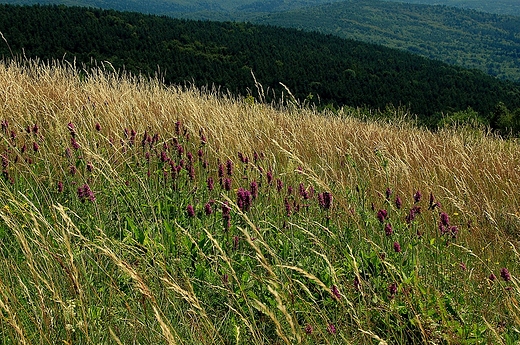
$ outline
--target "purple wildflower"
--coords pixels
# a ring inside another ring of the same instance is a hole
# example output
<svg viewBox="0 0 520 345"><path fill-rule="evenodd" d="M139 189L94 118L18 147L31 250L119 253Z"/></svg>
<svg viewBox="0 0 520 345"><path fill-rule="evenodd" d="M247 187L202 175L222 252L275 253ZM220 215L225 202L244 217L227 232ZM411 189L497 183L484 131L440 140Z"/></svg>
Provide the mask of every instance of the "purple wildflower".
<svg viewBox="0 0 520 345"><path fill-rule="evenodd" d="M337 332L336 327L332 324L328 324L327 331L332 334L336 334Z"/></svg>
<svg viewBox="0 0 520 345"><path fill-rule="evenodd" d="M395 283L391 283L388 287L388 290L391 298L394 298L398 290L397 283L393 282Z"/></svg>
<svg viewBox="0 0 520 345"><path fill-rule="evenodd" d="M451 234L453 239L455 239L457 237L458 233L458 227L456 226L451 226L450 229Z"/></svg>
<svg viewBox="0 0 520 345"><path fill-rule="evenodd" d="M189 204L186 209L187 211L187 216L191 218L195 216L195 214L194 207L190 204Z"/></svg>
<svg viewBox="0 0 520 345"><path fill-rule="evenodd" d="M35 142L33 142L33 150L34 152L38 152L39 148L39 145Z"/></svg>
<svg viewBox="0 0 520 345"><path fill-rule="evenodd" d="M287 216L290 216L292 212L292 208L290 203L288 199L286 197L284 200L284 204Z"/></svg>
<svg viewBox="0 0 520 345"><path fill-rule="evenodd" d="M95 130L99 132L100 130L101 132L101 127L99 123L96 123L95 126Z"/></svg>
<svg viewBox="0 0 520 345"><path fill-rule="evenodd" d="M219 164L218 169L218 176L220 180L222 180L224 176L224 168L223 164Z"/></svg>
<svg viewBox="0 0 520 345"><path fill-rule="evenodd" d="M226 202L222 204L222 215L224 223L224 229L228 231L231 225L231 218L230 213L231 209L227 201Z"/></svg>
<svg viewBox="0 0 520 345"><path fill-rule="evenodd" d="M266 175L267 179L267 183L270 185L272 184L273 178L273 172L270 170L268 170Z"/></svg>
<svg viewBox="0 0 520 345"><path fill-rule="evenodd" d="M393 229L391 224L389 223L388 222L385 226L384 231L385 229L385 233L387 236L391 236L393 233Z"/></svg>
<svg viewBox="0 0 520 345"><path fill-rule="evenodd" d="M283 188L283 181L281 179L277 179L277 191L280 192L281 192L281 191Z"/></svg>
<svg viewBox="0 0 520 345"><path fill-rule="evenodd" d="M390 196L392 195L392 190L388 187L386 190L386 199L389 200L390 200Z"/></svg>
<svg viewBox="0 0 520 345"><path fill-rule="evenodd" d="M496 276L494 273L491 273L488 278L490 281L495 281L497 277Z"/></svg>
<svg viewBox="0 0 520 345"><path fill-rule="evenodd" d="M239 188L237 192L237 205L240 209L241 211L246 212L250 209L252 201L252 196L251 192L242 188Z"/></svg>
<svg viewBox="0 0 520 345"><path fill-rule="evenodd" d="M238 250L239 242L239 237L235 235L234 237L233 235L233 248L235 251Z"/></svg>
<svg viewBox="0 0 520 345"><path fill-rule="evenodd" d="M230 191L231 189L232 182L230 178L225 178L224 183L224 188L226 191Z"/></svg>
<svg viewBox="0 0 520 345"><path fill-rule="evenodd" d="M400 253L401 251L401 247L399 243L398 242L394 242L393 247L394 247L394 251L397 253Z"/></svg>
<svg viewBox="0 0 520 345"><path fill-rule="evenodd" d="M63 192L64 186L63 182L61 181L60 180L57 184L57 189L59 193Z"/></svg>
<svg viewBox="0 0 520 345"><path fill-rule="evenodd" d="M211 176L207 178L207 186L209 191L212 191L214 188L214 181L212 177Z"/></svg>
<svg viewBox="0 0 520 345"><path fill-rule="evenodd" d="M228 176L232 176L233 174L233 163L229 158L226 163L226 171Z"/></svg>
<svg viewBox="0 0 520 345"><path fill-rule="evenodd" d="M387 211L384 209L382 209L378 211L377 216L378 220L382 223L384 222L388 215Z"/></svg>
<svg viewBox="0 0 520 345"><path fill-rule="evenodd" d="M71 122L69 122L67 126L72 137L75 137L76 135L75 129L75 125Z"/></svg>
<svg viewBox="0 0 520 345"><path fill-rule="evenodd" d="M396 204L397 209L401 209L402 207L402 201L400 197L398 196L395 201L395 206Z"/></svg>
<svg viewBox="0 0 520 345"><path fill-rule="evenodd" d="M308 324L306 324L305 329L304 328L305 333L310 335L311 334L313 333L313 329L312 325Z"/></svg>
<svg viewBox="0 0 520 345"><path fill-rule="evenodd" d="M255 199L257 198L259 193L259 189L258 185L256 181L252 181L250 185L250 191L253 199Z"/></svg>
<svg viewBox="0 0 520 345"><path fill-rule="evenodd" d="M332 295L338 300L342 299L341 298L341 295L336 285L332 285L331 290Z"/></svg>
<svg viewBox="0 0 520 345"><path fill-rule="evenodd" d="M507 268L502 268L500 272L500 274L503 280L507 282L511 280L511 276L510 273Z"/></svg>
<svg viewBox="0 0 520 345"><path fill-rule="evenodd" d="M447 226L445 227L449 226L449 216L444 212L442 212L440 216L440 220L442 225Z"/></svg>
<svg viewBox="0 0 520 345"><path fill-rule="evenodd" d="M324 192L323 195L323 208L327 210L331 208L332 204L332 194L329 192Z"/></svg>
<svg viewBox="0 0 520 345"><path fill-rule="evenodd" d="M84 184L83 186L78 187L77 192L77 194L81 202L85 202L87 199L92 202L93 202L96 200L95 196L93 192L90 188L88 184Z"/></svg>
<svg viewBox="0 0 520 345"><path fill-rule="evenodd" d="M70 143L71 141L71 146L72 146L74 150L78 150L79 149L79 145L75 139L74 135L72 138L71 136Z"/></svg>
<svg viewBox="0 0 520 345"><path fill-rule="evenodd" d="M414 201L415 203L419 203L422 197L422 195L420 191L418 189L414 195Z"/></svg>
<svg viewBox="0 0 520 345"><path fill-rule="evenodd" d="M209 203L206 203L204 208L205 212L205 214L209 216L210 215L213 213L212 206L211 207L211 202L207 202Z"/></svg>
<svg viewBox="0 0 520 345"><path fill-rule="evenodd" d="M307 191L303 183L300 183L299 186L299 193L302 198L306 200L309 198L308 192Z"/></svg>

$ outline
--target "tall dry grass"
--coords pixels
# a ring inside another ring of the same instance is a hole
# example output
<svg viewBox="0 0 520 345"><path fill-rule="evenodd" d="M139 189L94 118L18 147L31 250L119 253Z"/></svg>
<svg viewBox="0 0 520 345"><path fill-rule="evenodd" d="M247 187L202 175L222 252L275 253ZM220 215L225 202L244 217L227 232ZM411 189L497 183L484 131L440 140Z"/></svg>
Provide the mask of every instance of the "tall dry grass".
<svg viewBox="0 0 520 345"><path fill-rule="evenodd" d="M201 130L208 139L207 148L213 163L235 157L238 151L253 157L254 152L265 156L266 165L290 180L292 176L303 176L322 190L332 190L345 219L361 229L366 223L357 211L387 206L384 195L388 187L410 205L413 194L420 189L426 199L432 192L459 227L464 242L458 247L487 265L489 261L514 262L519 226L517 187L520 181L518 143L473 130L441 130L437 132L416 128L404 122L385 123L359 120L360 111L348 110L335 114L308 109L292 103L274 106L197 89L163 85L157 80L117 75L101 70L85 73L57 64L45 65L33 62L22 65L14 63L0 65L0 119L17 128L40 125L40 165L45 166L34 179L37 183L18 195L7 188L7 180L0 187L1 218L17 239L25 266L17 266L3 253L7 267L0 281L0 308L3 313L0 331L4 339L16 339L21 343L49 343L64 338L72 344L78 331L85 343L93 343L93 338L121 344L120 336L126 332L170 344L243 342L241 335L247 332L255 343L264 343L263 324L256 319L256 312L263 313L282 343L302 342L303 335L289 306L294 297L287 287L302 286L302 295L313 295L304 284L292 276L297 273L331 295L329 288L312 272L283 261L263 239L263 233L242 213L236 210L244 225L237 228L251 250L250 256L261 270L274 307L248 295L246 289L230 292L225 306L239 317L245 330L237 326L232 331L236 339L223 339L220 321L208 313L210 301L201 300L193 285L202 283L169 266L168 258L151 244L146 259L154 264L143 263L143 250L138 246L118 242L106 235L101 228L92 229L96 235L88 240L76 225L89 223L54 202L52 194L43 187L47 181L67 175L62 163L65 149L70 141L70 131L65 124L73 122L84 160L95 162L95 178L117 186L121 173L130 163L118 141L125 140L124 129L160 134L162 138L170 138L180 120L192 137L198 137ZM238 282L242 279L235 271L232 256L208 229L188 229L175 222L179 234L189 240L199 255L211 262L222 261L231 281ZM341 333L341 342L384 341L362 321L363 308L344 297L339 304L341 313L350 316L346 322L360 335ZM322 269L330 271L334 283L342 280L333 263L340 253L352 259L355 275L359 277L355 254L349 244L341 242L342 248L333 254L314 251ZM319 237L330 230L309 220L307 224L289 224L302 230L318 248L327 248L326 239ZM421 320L420 311L413 310L422 339L429 339L427 320ZM309 318L330 320L316 303L309 306ZM213 247L211 255L203 251L196 237L203 232ZM110 210L93 205L90 218L103 219ZM95 314L114 320L123 317L122 322L109 323L108 333ZM385 270L392 278L404 280L398 270L389 264ZM58 336L52 332L59 318L67 323ZM153 203L143 181L140 196ZM372 250L383 251L378 244L361 238ZM511 298L510 314L519 315L516 301ZM496 325L490 325L491 337L500 340ZM9 137L4 137L0 147L9 150ZM53 206L51 210L42 211L42 204ZM33 173L29 165L22 165L28 174ZM124 305L125 313L116 308L117 303ZM97 123L102 135L93 134ZM216 291L227 290L219 286L209 286ZM443 296L432 288L422 294L434 293ZM105 277L111 287L103 287ZM38 341L28 334L39 334ZM149 310L143 317L139 309ZM148 224L161 222L153 218Z"/></svg>
<svg viewBox="0 0 520 345"><path fill-rule="evenodd" d="M234 157L237 151L248 153L262 152L271 160L273 166L290 171L300 166L326 186L337 186L353 190L359 182L359 177L368 182L366 193L372 195L383 193L387 186L395 188L398 194L409 197L417 190L434 193L451 213L457 213L461 224L468 225L477 247L489 247L501 254L508 246L506 240L515 240L519 235L520 216L518 212L520 199L517 189L520 184L520 151L516 141L502 139L488 133L445 129L435 132L410 126L405 123L391 124L358 120L356 111L343 113L339 116L290 106L281 109L267 105L248 102L231 97L189 88L163 86L160 82L143 78L118 77L98 71L82 79L79 75L68 68L56 66L38 67L23 67L3 64L0 68L0 83L2 107L2 118L19 125L38 123L53 135L49 146L56 145L58 137L65 138L68 134L62 123L72 121L80 128L91 129L96 122L100 123L106 136L118 141L125 128L134 128L139 134L146 130L172 134L177 120L182 121L196 135L201 127L211 139L211 148L219 158ZM63 148L57 146L56 155ZM88 147L95 154L95 147Z"/></svg>

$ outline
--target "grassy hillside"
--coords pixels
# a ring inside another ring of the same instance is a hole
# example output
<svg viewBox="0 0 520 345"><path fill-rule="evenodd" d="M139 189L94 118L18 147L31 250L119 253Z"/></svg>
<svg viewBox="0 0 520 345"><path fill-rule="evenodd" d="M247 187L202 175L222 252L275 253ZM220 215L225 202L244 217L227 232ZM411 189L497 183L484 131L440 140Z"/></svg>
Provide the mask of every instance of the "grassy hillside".
<svg viewBox="0 0 520 345"><path fill-rule="evenodd" d="M291 101L284 84L299 101L323 107L330 105L337 108L342 106L378 108L384 110L388 105L408 107L426 123L436 125L442 114L463 111L470 107L487 123L493 120L497 105L501 102L512 111L520 107L520 84L499 81L478 71L459 68L396 50L315 33L307 33L296 30L239 23L197 22L131 13L80 8L54 7L21 7L2 5L0 9L0 30L8 43L0 42L0 53L5 57L22 55L28 58L62 59L87 68L107 60L116 69L152 75L159 73L166 83L181 84L191 82L198 86L219 87L232 93L277 100L281 98ZM264 87L264 95L258 95L252 72Z"/></svg>
<svg viewBox="0 0 520 345"><path fill-rule="evenodd" d="M518 275L519 193L519 145L473 130L429 132L398 122L390 124L357 121L360 114L345 112L338 117L295 106L275 107L190 88L168 87L155 80L117 76L99 70L87 75L63 66L0 64L0 148L2 175L0 182L0 336L4 344L110 343L183 344L356 344L493 343L512 344L519 340Z"/></svg>
<svg viewBox="0 0 520 345"><path fill-rule="evenodd" d="M341 37L379 44L404 50L451 64L478 69L501 78L520 81L520 17L502 16L469 10L458 9L453 7L398 3L385 1L363 0L343 2L279 13L275 13L251 19L255 23L269 24L337 35Z"/></svg>

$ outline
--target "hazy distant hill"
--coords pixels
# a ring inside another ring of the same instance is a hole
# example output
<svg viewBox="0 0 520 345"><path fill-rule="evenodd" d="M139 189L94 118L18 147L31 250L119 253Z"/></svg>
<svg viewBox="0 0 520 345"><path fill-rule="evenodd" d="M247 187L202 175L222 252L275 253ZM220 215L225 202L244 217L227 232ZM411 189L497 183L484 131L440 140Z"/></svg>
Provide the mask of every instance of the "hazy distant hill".
<svg viewBox="0 0 520 345"><path fill-rule="evenodd" d="M143 13L186 17L186 16L199 18L227 19L239 13L246 12L264 13L268 12L283 11L310 6L314 6L343 0L269 0L265 1L251 0L195 0L191 1L187 0L149 0L145 1L137 0L29 0L5 0L0 3L21 5L46 4L62 4L70 6L77 6L94 7L106 9L113 9L121 11L134 11Z"/></svg>
<svg viewBox="0 0 520 345"><path fill-rule="evenodd" d="M342 37L374 43L405 50L433 59L470 68L476 68L495 76L520 81L520 17L504 16L443 6L432 6L389 2L373 0L355 0L278 13L273 13L251 19L254 22L333 34Z"/></svg>
<svg viewBox="0 0 520 345"><path fill-rule="evenodd" d="M279 83L284 83L298 99L324 106L330 104L336 106L366 106L372 108L385 108L388 104L409 106L414 113L427 117L444 112L464 110L469 106L486 116L493 112L498 103L502 102L511 109L520 108L520 85L502 81L475 70L467 70L424 58L401 51L340 38L335 36L274 27L240 23L178 20L163 16L159 17L134 13L61 6L41 6L27 7L0 5L0 29L15 54L45 59L62 58L88 64L92 61L110 61L115 68L152 75L160 69L166 83L193 83L200 86L211 85L245 95L256 92L251 71L268 92L268 97L279 97L284 90ZM0 41L0 54L5 57L11 56L7 45Z"/></svg>
<svg viewBox="0 0 520 345"><path fill-rule="evenodd" d="M516 0L445 0L403 0L405 1L397 0L388 0L390 1L394 1L412 3L417 3L431 5L444 5L477 10L480 11L505 15L511 15L520 16L520 1Z"/></svg>

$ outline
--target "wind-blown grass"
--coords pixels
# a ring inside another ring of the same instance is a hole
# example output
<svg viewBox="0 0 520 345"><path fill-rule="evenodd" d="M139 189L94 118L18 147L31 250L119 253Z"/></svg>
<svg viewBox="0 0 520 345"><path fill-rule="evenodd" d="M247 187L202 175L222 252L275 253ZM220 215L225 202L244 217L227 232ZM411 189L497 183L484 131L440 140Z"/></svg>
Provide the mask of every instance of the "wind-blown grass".
<svg viewBox="0 0 520 345"><path fill-rule="evenodd" d="M58 65L33 65L2 64L0 68L2 182L0 186L0 229L2 264L0 270L0 336L3 343L51 344L58 343L275 344L358 343L513 343L518 340L519 319L517 265L519 158L518 144L475 131L446 129L435 133L405 124L362 121L353 109L335 116L290 104L278 107L199 90L163 86L161 82L95 71L88 74Z"/></svg>

